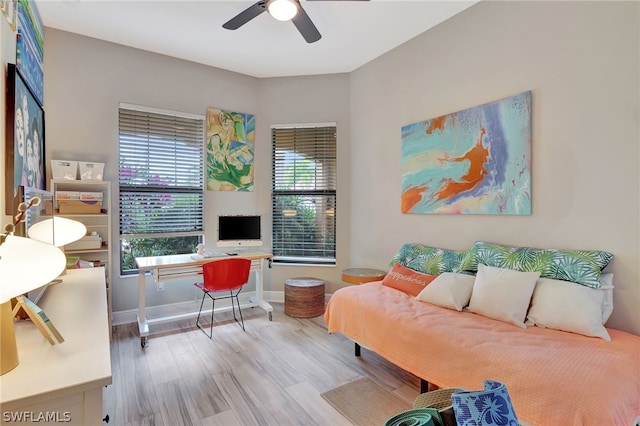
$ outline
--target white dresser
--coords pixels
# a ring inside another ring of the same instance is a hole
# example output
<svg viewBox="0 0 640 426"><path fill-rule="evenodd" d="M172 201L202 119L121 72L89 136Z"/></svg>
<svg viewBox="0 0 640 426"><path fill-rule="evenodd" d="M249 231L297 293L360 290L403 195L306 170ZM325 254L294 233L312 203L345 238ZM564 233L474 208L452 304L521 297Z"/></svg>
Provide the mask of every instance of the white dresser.
<svg viewBox="0 0 640 426"><path fill-rule="evenodd" d="M61 334L65 340L62 344L50 345L33 323L26 321L16 322L16 337L20 364L14 369L0 377L0 423L37 424L101 425L104 415L102 407L102 391L104 386L111 384L112 378L110 356L110 330L107 311L107 295L105 289L105 271L101 268L69 270L63 277L63 282L49 287L38 303Z"/></svg>

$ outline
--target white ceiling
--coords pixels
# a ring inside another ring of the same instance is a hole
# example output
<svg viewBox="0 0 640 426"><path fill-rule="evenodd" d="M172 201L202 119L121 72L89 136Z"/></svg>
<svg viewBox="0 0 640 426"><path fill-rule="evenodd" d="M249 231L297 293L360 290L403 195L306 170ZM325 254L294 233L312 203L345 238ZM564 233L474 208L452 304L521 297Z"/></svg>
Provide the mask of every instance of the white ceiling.
<svg viewBox="0 0 640 426"><path fill-rule="evenodd" d="M313 44L306 43L292 22L278 22L266 12L234 31L223 29L221 25L256 1L184 0L132 0L126 1L104 0L36 0L43 26L62 30L257 77L294 76L350 72L474 4L479 0L409 1L382 0L360 1L300 1L323 37Z"/></svg>

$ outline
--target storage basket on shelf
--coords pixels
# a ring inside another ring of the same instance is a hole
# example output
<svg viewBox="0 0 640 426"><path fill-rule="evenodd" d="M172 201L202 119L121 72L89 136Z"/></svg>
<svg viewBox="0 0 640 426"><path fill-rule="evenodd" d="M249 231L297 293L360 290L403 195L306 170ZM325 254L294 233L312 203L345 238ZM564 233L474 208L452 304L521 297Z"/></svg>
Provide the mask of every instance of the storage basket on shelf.
<svg viewBox="0 0 640 426"><path fill-rule="evenodd" d="M60 190L55 193L56 200L58 204L58 212L61 214L97 214L101 213L101 207L103 199L103 192L94 192L64 191Z"/></svg>

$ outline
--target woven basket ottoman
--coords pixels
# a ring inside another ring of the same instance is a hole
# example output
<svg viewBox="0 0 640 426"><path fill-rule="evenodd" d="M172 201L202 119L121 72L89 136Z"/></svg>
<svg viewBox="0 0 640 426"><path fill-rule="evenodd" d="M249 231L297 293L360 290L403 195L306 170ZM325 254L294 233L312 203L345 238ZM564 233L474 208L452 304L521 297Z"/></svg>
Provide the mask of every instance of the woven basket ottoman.
<svg viewBox="0 0 640 426"><path fill-rule="evenodd" d="M285 300L284 313L289 316L297 318L310 318L319 316L324 314L325 288L324 281L316 278L306 277L299 277L285 280Z"/></svg>

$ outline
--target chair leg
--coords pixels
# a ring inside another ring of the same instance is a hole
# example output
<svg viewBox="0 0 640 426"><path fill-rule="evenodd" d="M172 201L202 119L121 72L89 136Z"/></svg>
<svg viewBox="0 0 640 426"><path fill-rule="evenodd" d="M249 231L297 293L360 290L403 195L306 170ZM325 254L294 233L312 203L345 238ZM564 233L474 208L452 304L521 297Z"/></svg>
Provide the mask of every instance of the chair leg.
<svg viewBox="0 0 640 426"><path fill-rule="evenodd" d="M230 296L227 298L231 299L232 307L232 311L234 320L237 322L235 311L235 306L233 300L233 294L231 289L230 292Z"/></svg>
<svg viewBox="0 0 640 426"><path fill-rule="evenodd" d="M196 326L206 335L211 339L212 337L212 333L214 317L215 305L215 298L208 293L204 292L200 308L196 321ZM204 301L206 295L211 298L212 302L211 321L210 326L210 332L208 335L206 332L201 326L200 322L199 322ZM235 311L234 297L235 298L239 313L240 319L239 324L244 331L246 331L245 328L242 313L240 306L238 297L240 290L234 295L231 290L229 298L231 299L233 315L235 321L238 322Z"/></svg>
<svg viewBox="0 0 640 426"><path fill-rule="evenodd" d="M242 314L239 302L238 296L240 292L240 288L237 293L234 296L231 290L230 292L231 294L231 299L234 318L234 319L237 323L237 319L235 313L234 303L233 301L234 297L235 297L240 317L240 324L242 329L246 332L244 325Z"/></svg>
<svg viewBox="0 0 640 426"><path fill-rule="evenodd" d="M204 301L205 298L207 294L203 292L203 294L200 309L196 320L196 324L199 329L206 335L207 335L206 331L202 328L199 322L203 305ZM210 338L212 338L212 330L210 335L207 336Z"/></svg>
<svg viewBox="0 0 640 426"><path fill-rule="evenodd" d="M215 304L215 300L212 296L205 292L202 299L200 309L197 317L196 324L199 329L206 335L211 339L212 337L212 333L213 323ZM200 317L205 297L205 296L209 296L211 298L212 302L211 322L210 327L210 332L208 335L206 332L201 326L199 322Z"/></svg>
<svg viewBox="0 0 640 426"><path fill-rule="evenodd" d="M215 304L215 298L214 298L210 296L212 300L212 308L211 315L210 332L209 336L211 339L212 335L213 323L214 318Z"/></svg>

